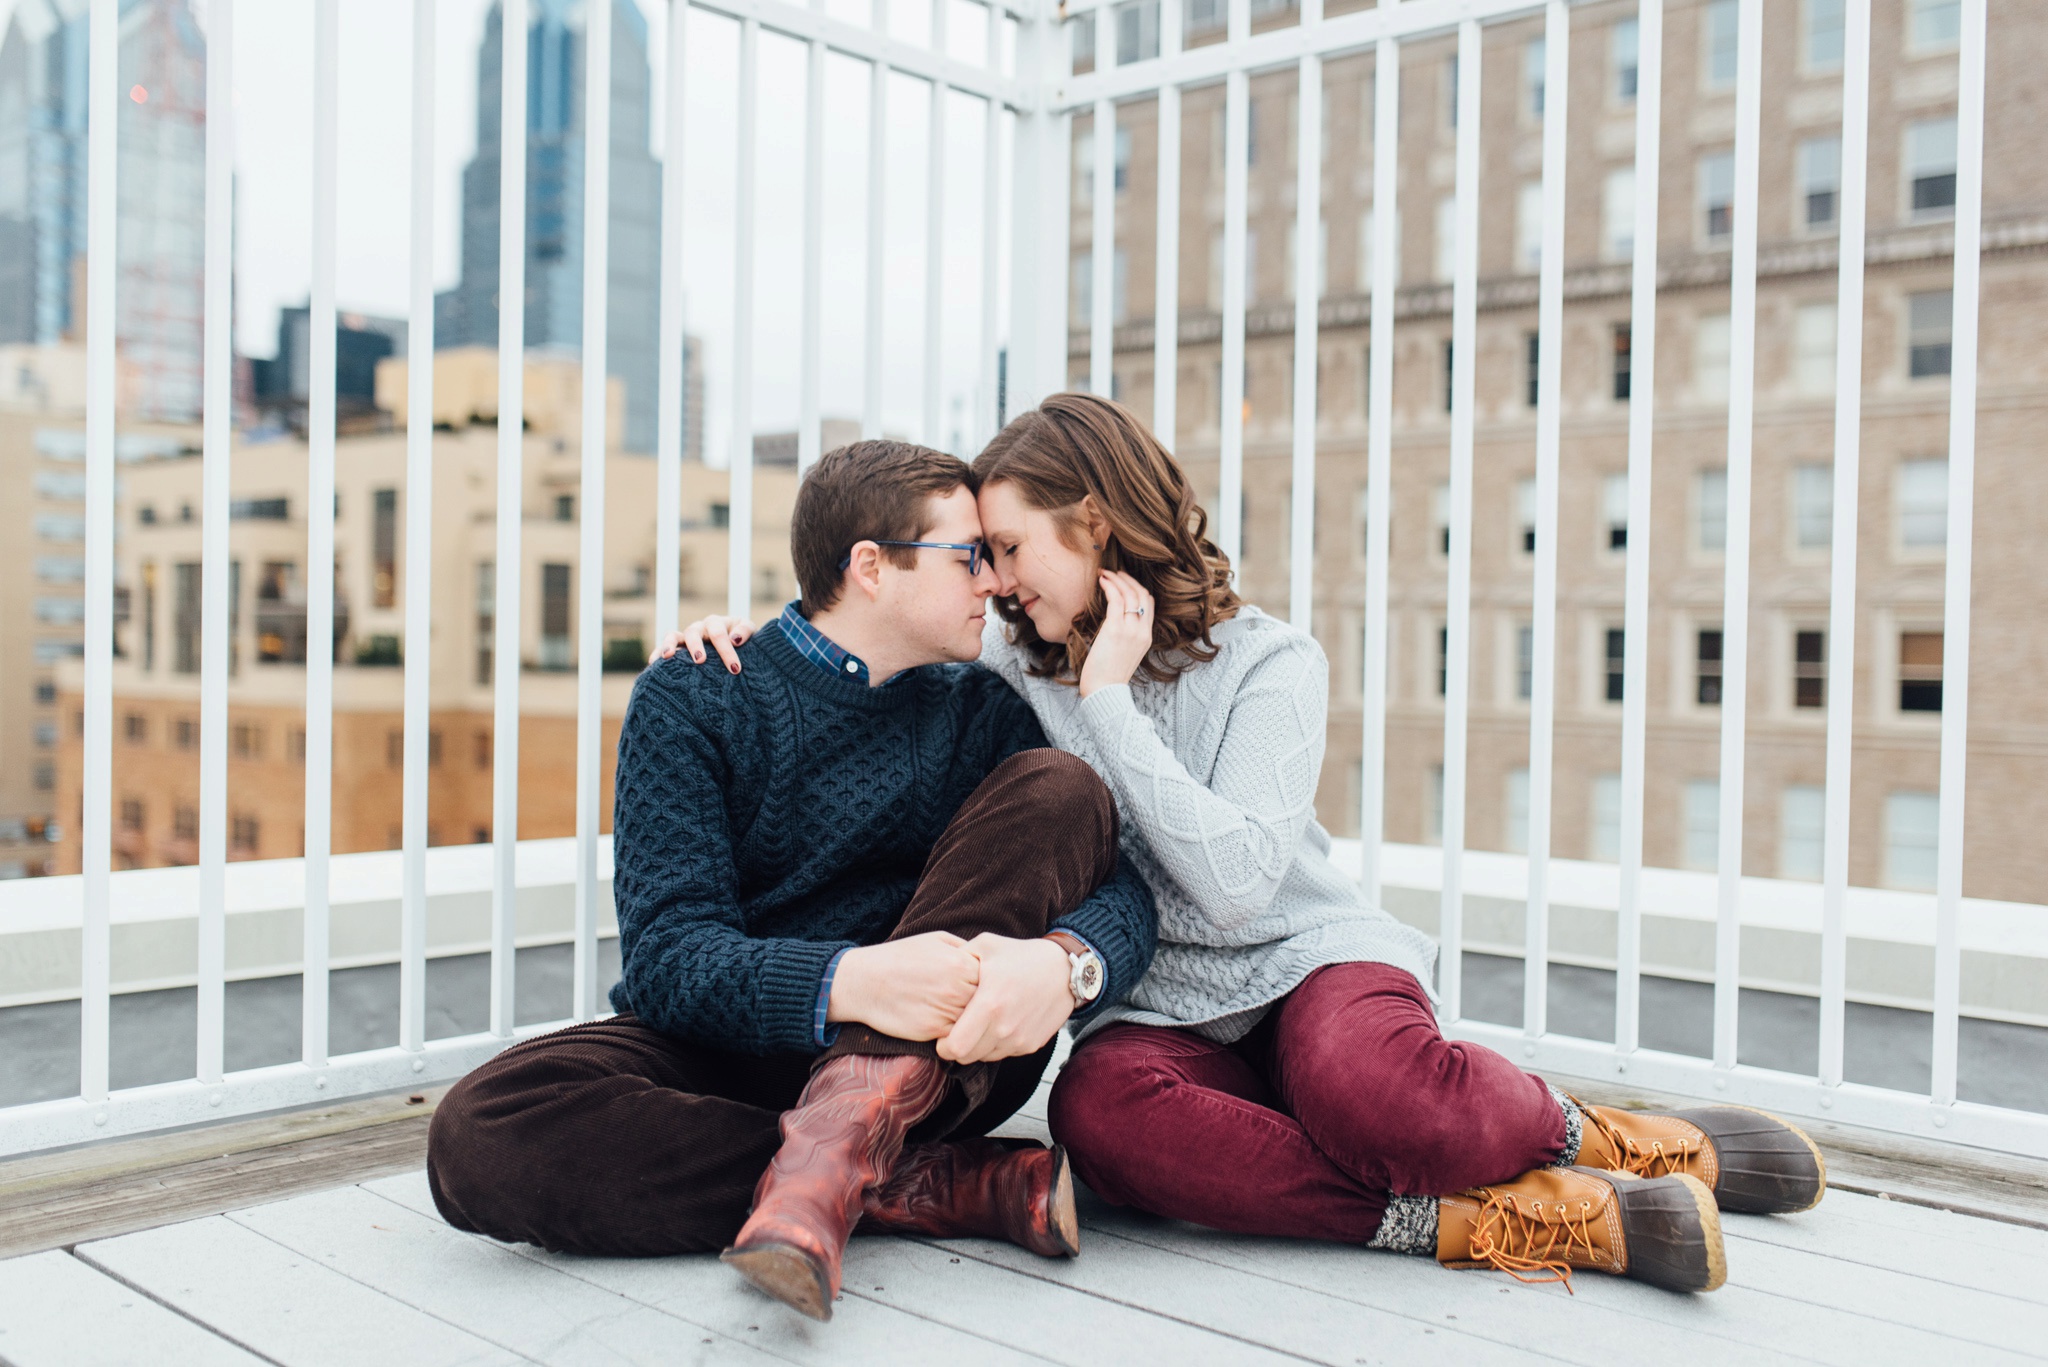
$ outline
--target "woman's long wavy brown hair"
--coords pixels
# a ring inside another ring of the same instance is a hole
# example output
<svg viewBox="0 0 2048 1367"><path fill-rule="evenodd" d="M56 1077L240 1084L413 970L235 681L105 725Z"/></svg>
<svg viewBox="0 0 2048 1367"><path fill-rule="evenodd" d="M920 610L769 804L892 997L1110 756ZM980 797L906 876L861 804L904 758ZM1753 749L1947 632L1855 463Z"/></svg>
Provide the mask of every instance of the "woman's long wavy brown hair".
<svg viewBox="0 0 2048 1367"><path fill-rule="evenodd" d="M1082 500L1091 496L1111 529L1100 555L1103 569L1129 573L1152 594L1155 605L1155 645L1139 669L1145 677L1163 682L1218 653L1210 631L1243 605L1230 586L1231 562L1206 536L1207 518L1177 461L1132 413L1112 401L1084 393L1059 393L1010 422L975 460L973 470L978 487L1010 482L1031 508L1053 513L1063 538L1074 546L1085 536ZM1013 598L997 599L997 610L1033 661L1032 674L1077 679L1107 608L1099 586L1062 643L1043 640Z"/></svg>

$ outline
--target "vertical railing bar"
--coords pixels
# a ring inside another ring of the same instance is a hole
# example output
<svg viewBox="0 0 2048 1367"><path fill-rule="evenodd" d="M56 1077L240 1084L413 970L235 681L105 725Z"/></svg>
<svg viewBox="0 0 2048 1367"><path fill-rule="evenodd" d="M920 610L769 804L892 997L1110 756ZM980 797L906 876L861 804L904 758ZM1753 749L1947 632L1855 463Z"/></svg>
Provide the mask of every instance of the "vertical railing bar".
<svg viewBox="0 0 2048 1367"><path fill-rule="evenodd" d="M1482 45L1478 21L1466 19L1459 26L1455 201L1457 237L1453 281L1452 393L1450 448L1450 492L1443 748L1442 873L1439 925L1456 929L1452 941L1462 945L1462 865L1464 849L1469 708L1472 502L1474 429L1479 149Z"/></svg>
<svg viewBox="0 0 2048 1367"><path fill-rule="evenodd" d="M400 1046L415 1053L424 1051L426 906L432 616L435 160L436 0L413 0L410 288L407 333L407 387L405 504L403 742Z"/></svg>
<svg viewBox="0 0 2048 1367"><path fill-rule="evenodd" d="M751 17L742 20L738 96L735 225L734 341L729 472L729 504L727 614L750 618L753 481L752 393L753 381L754 236L759 22Z"/></svg>
<svg viewBox="0 0 2048 1367"><path fill-rule="evenodd" d="M304 845L305 892L302 991L302 1060L308 1068L325 1068L328 1058L330 927L329 865L332 825L334 617L336 593L336 305L338 126L338 0L315 0L313 230L309 323L308 626Z"/></svg>
<svg viewBox="0 0 2048 1367"><path fill-rule="evenodd" d="M1647 716L1647 665L1656 381L1657 284L1664 0L1639 0L1638 79L1636 101L1635 198L1631 257L1631 366L1628 426L1628 495L1624 579L1624 665L1621 792L1618 826L1619 889L1617 931L1616 1050L1624 1058L1638 1049L1640 1036L1641 888Z"/></svg>
<svg viewBox="0 0 2048 1367"><path fill-rule="evenodd" d="M1723 671L1721 710L1713 1060L1717 1069L1732 1069L1737 1061L1740 954L1740 883L1742 868L1746 725L1750 533L1755 364L1762 25L1762 0L1740 0L1739 15L1726 488L1727 494L1726 543L1724 552Z"/></svg>
<svg viewBox="0 0 2048 1367"><path fill-rule="evenodd" d="M519 706L523 616L523 378L524 322L528 0L503 0L501 26L501 72L498 384L496 547L494 577L493 855L490 1030L507 1038L515 1027Z"/></svg>
<svg viewBox="0 0 2048 1367"><path fill-rule="evenodd" d="M1845 10L1843 101L1838 220L1839 257L1836 320L1835 417L1829 625L1826 641L1827 721L1824 803L1823 890L1818 1074L1823 1086L1839 1087L1844 1079L1846 972L1846 910L1849 858L1859 520L1864 294L1870 67L1870 0L1849 0Z"/></svg>
<svg viewBox="0 0 2048 1367"><path fill-rule="evenodd" d="M1113 397L1113 295L1115 242L1114 183L1117 116L1114 102L1104 97L1094 103L1091 135L1094 148L1092 171L1091 292L1089 390L1102 397ZM1115 10L1105 7L1094 14L1094 70L1107 73L1115 64Z"/></svg>
<svg viewBox="0 0 2048 1367"><path fill-rule="evenodd" d="M204 596L201 640L199 894L197 929L197 1079L203 1083L219 1083L225 1071L225 921L227 693L232 624L229 529L230 475L232 455L233 99L233 0L212 0L207 16L203 381L202 570Z"/></svg>
<svg viewBox="0 0 2048 1367"><path fill-rule="evenodd" d="M109 1090L112 653L116 384L115 321L118 127L119 17L116 0L92 0L88 18L88 156L86 561L81 798L82 938L81 947L81 1096L92 1103L106 1100Z"/></svg>
<svg viewBox="0 0 2048 1367"><path fill-rule="evenodd" d="M1248 223L1249 79L1245 69L1234 66L1225 77L1224 251L1223 256L1219 438L1219 487L1216 506L1216 540L1242 586L1243 455L1247 292L1246 268ZM1229 39L1234 44L1245 40L1249 33L1248 0L1229 0Z"/></svg>
<svg viewBox="0 0 2048 1367"><path fill-rule="evenodd" d="M1171 451L1177 440L1181 163L1181 90L1169 82L1158 89L1156 172L1154 339L1154 402L1152 426L1155 437ZM1183 0L1160 0L1160 56L1168 58L1180 52Z"/></svg>
<svg viewBox="0 0 2048 1367"><path fill-rule="evenodd" d="M1322 147L1323 59L1310 54L1300 59L1298 79L1294 310L1292 456L1289 553L1289 622L1305 631L1312 630L1318 400ZM1303 0L1299 22L1307 30L1321 25L1323 0Z"/></svg>
<svg viewBox="0 0 2048 1367"><path fill-rule="evenodd" d="M1944 617L1943 678L1939 784L1932 1077L1932 1100L1937 1107L1951 1107L1957 1099L1960 975L1959 920L1963 890L1967 744L1971 654L1973 541L1980 298L1987 0L1963 0L1959 61L1957 190L1956 194Z"/></svg>
<svg viewBox="0 0 2048 1367"><path fill-rule="evenodd" d="M1526 839L1528 866L1524 959L1524 1033L1533 1040L1547 1033L1547 969L1554 739L1563 283L1570 25L1565 0L1549 0L1546 7L1541 230L1539 282L1536 547L1533 571L1532 671L1527 788Z"/></svg>
<svg viewBox="0 0 2048 1367"><path fill-rule="evenodd" d="M580 539L578 558L578 632L575 887L572 1010L576 1020L590 1019L598 1010L596 940L598 901L597 874L603 752L601 701L605 558L608 356L609 214L612 0L586 0L585 142L581 419Z"/></svg>
<svg viewBox="0 0 2048 1367"><path fill-rule="evenodd" d="M886 154L887 148L887 91L890 68L879 57L872 62L870 93L865 315L866 333L862 438L873 440L882 435L882 360L885 337L883 306ZM873 0L873 25L878 33L887 33L887 0Z"/></svg>
<svg viewBox="0 0 2048 1367"><path fill-rule="evenodd" d="M806 122L805 139L800 377L800 415L798 437L798 470L807 470L822 453L820 401L822 254L822 187L825 44L815 39L808 43L806 77ZM812 0L813 8L820 8L823 0Z"/></svg>
<svg viewBox="0 0 2048 1367"><path fill-rule="evenodd" d="M1044 78L1051 76L1043 50L1046 21L1035 14L1018 19L1015 43L1015 68L1021 85L1037 94L1033 103L1017 106L1013 131L1008 335L1004 415L1012 416L1035 405L1035 379L1042 303L1037 297L1037 264L1043 254L1039 240L1047 223L1055 221L1037 195L1046 155L1043 145L1050 120L1044 106ZM1070 234L1061 228L1062 244Z"/></svg>
<svg viewBox="0 0 2048 1367"><path fill-rule="evenodd" d="M947 85L934 79L929 94L925 270L923 384L923 426L925 443L938 450L946 447L943 430L943 367L942 363L944 266L945 254L944 219ZM932 21L939 48L943 50L943 19L949 0L932 0Z"/></svg>
<svg viewBox="0 0 2048 1367"><path fill-rule="evenodd" d="M679 612L681 468L687 418L687 348L682 277L686 90L684 75L687 0L670 0L668 12L661 211L659 337L660 366L657 453L655 602L653 627L655 639L663 640L676 629Z"/></svg>
<svg viewBox="0 0 2048 1367"><path fill-rule="evenodd" d="M991 96L985 106L982 166L982 242L979 369L978 382L979 400L968 438L977 452L996 434L998 418L999 284L1001 214L1001 185L999 173L1002 103ZM992 76L1000 73L1002 22L1001 8L992 5L987 8L986 67Z"/></svg>
<svg viewBox="0 0 2048 1367"><path fill-rule="evenodd" d="M1380 37L1374 50L1373 248L1368 347L1368 446L1365 613L1361 691L1361 765L1360 794L1361 886L1369 905L1380 905L1384 819L1391 470L1394 293L1399 271L1396 256L1400 85L1400 46L1394 38ZM1460 1018L1462 928L1455 921L1439 924L1440 953L1439 992L1446 1022Z"/></svg>

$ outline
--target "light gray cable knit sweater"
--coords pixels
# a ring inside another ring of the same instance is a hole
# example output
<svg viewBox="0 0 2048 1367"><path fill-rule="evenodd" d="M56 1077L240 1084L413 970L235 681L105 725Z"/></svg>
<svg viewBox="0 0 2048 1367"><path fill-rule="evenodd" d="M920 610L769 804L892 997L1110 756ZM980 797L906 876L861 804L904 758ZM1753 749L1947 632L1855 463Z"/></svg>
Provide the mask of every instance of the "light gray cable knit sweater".
<svg viewBox="0 0 2048 1367"><path fill-rule="evenodd" d="M1100 1013L1083 1035L1117 1020L1185 1028L1223 1043L1237 1039L1316 968L1342 962L1383 962L1406 970L1429 986L1437 949L1429 937L1364 902L1357 885L1330 862L1330 836L1314 817L1313 802L1325 745L1328 664L1312 636L1248 606L1212 632L1219 654L1164 683L1139 679L1080 698L1076 687L1028 674L1029 659L991 613L980 659L1026 698L1053 744L1086 760L1108 783L1120 808L1122 849L1156 895L1159 945L1151 969L1123 1002Z"/></svg>

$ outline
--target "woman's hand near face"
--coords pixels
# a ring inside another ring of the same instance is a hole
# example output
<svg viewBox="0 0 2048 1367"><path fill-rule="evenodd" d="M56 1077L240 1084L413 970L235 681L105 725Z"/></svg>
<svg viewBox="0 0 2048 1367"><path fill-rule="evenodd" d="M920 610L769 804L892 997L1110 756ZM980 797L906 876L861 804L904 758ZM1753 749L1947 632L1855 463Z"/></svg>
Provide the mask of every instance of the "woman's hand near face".
<svg viewBox="0 0 2048 1367"><path fill-rule="evenodd" d="M1084 699L1098 689L1128 683L1153 646L1155 624L1153 596L1128 573L1104 571L1099 576L1107 607L1104 620L1090 648L1078 681L1080 694Z"/></svg>
<svg viewBox="0 0 2048 1367"><path fill-rule="evenodd" d="M735 648L751 637L758 628L748 620L714 614L693 622L664 638L650 656L649 664L672 657L679 649L687 650L693 662L700 664L706 662L705 643L709 641L732 674L742 672Z"/></svg>

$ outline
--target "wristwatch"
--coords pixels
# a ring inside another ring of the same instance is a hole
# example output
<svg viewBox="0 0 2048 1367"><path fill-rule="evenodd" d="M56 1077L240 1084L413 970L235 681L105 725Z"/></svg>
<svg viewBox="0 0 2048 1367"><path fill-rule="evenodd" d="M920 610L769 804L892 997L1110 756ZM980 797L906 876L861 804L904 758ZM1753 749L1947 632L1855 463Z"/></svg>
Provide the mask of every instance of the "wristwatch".
<svg viewBox="0 0 2048 1367"><path fill-rule="evenodd" d="M1077 1012L1088 1008L1100 997L1106 980L1106 969L1099 955L1083 941L1069 932L1053 931L1046 936L1067 952L1070 966L1068 985Z"/></svg>

